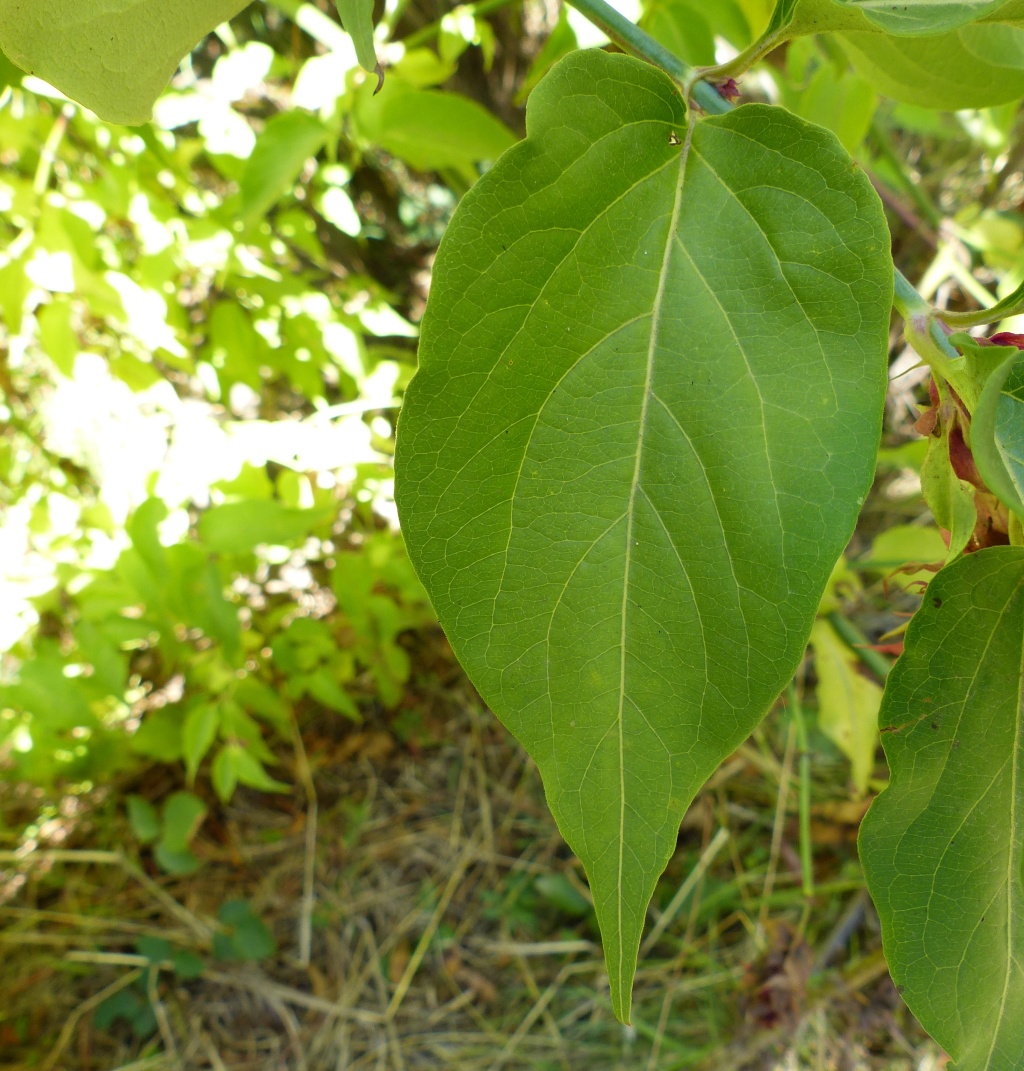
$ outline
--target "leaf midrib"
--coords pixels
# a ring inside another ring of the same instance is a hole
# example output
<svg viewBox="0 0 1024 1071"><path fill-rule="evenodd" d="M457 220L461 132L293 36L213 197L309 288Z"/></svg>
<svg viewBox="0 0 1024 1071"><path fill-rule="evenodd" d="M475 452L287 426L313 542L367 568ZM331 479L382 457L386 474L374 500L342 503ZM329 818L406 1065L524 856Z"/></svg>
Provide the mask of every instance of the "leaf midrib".
<svg viewBox="0 0 1024 1071"><path fill-rule="evenodd" d="M687 166L696 120L692 108L687 119L687 130L679 161L679 172L652 311L651 329L647 357L634 468L627 507L627 520L620 625L620 678L617 713L617 722L620 796L617 874L617 919L619 941L623 932L623 894L626 802L625 775L624 708L626 692L627 622L632 561L633 530L647 426L647 416L652 392L654 363L660 332L660 318L670 267L672 251L683 199ZM620 992L627 991L623 951L620 946L617 966Z"/></svg>

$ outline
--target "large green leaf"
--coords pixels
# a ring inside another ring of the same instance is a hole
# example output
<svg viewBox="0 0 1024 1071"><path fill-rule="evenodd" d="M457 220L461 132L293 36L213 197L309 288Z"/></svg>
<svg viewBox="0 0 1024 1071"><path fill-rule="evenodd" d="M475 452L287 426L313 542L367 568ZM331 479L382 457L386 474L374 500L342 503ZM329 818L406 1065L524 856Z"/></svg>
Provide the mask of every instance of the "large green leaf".
<svg viewBox="0 0 1024 1071"><path fill-rule="evenodd" d="M882 922L883 941L890 971L911 1010L962 1071L1016 1071L1024 1065L1024 771L1024 706L1021 701L1024 646L1024 549L1004 547L983 550L960 559L935 577L908 631L905 649L889 678L879 721L892 782L874 803L862 826L859 845L868 883Z"/></svg>
<svg viewBox="0 0 1024 1071"><path fill-rule="evenodd" d="M586 866L604 939L615 1010L626 1019L640 933L654 884L675 847L679 820L702 782L759 721L802 657L818 601L870 483L885 385L885 350L892 280L886 225L876 195L834 137L780 109L756 105L697 122L689 144L683 105L670 80L637 60L596 51L575 53L558 64L530 97L526 140L508 152L462 201L438 253L416 376L401 415L397 456L398 502L411 554L458 655L483 695L537 761L559 828Z"/></svg>
<svg viewBox="0 0 1024 1071"><path fill-rule="evenodd" d="M782 40L806 34L852 31L881 36L922 37L947 34L974 23L1002 23L1019 25L1024 19L1024 0L777 0L765 37L779 36Z"/></svg>
<svg viewBox="0 0 1024 1071"><path fill-rule="evenodd" d="M1004 5L1004 0L835 0L841 6L855 9L863 14L869 22L888 34L911 36L946 33L995 12Z"/></svg>
<svg viewBox="0 0 1024 1071"><path fill-rule="evenodd" d="M883 34L860 32L842 34L841 39L858 73L892 98L921 106L953 110L971 107L986 107L1024 97L1024 28L978 23L939 36L902 38Z"/></svg>
<svg viewBox="0 0 1024 1071"><path fill-rule="evenodd" d="M135 125L148 121L153 104L185 55L209 32L244 8L249 0L0 0L0 47L22 70L39 76L107 121Z"/></svg>

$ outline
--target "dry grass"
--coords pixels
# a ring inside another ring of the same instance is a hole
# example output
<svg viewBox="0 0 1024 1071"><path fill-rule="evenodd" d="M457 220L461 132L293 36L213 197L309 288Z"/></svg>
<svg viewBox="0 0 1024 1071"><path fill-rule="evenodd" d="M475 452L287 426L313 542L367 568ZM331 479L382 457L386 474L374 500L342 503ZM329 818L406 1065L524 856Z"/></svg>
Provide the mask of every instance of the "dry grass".
<svg viewBox="0 0 1024 1071"><path fill-rule="evenodd" d="M593 920L571 913L540 877L558 876L554 887L587 896L583 874L553 827L535 769L464 685L429 698L436 742L415 755L399 747L385 726L330 738L331 727L314 725L305 733L319 818L314 841L304 826L310 799L242 793L207 821L196 848L205 863L196 877L172 880L88 847L36 851L6 865L6 894L0 907L0 1066L96 1070L139 1068L326 1071L330 1069L555 1069L788 1068L928 1070L942 1063L895 994L878 949L877 927L855 863L855 827L863 807L845 795L842 768L817 755L814 781L817 896L806 904L800 890L787 722L779 714L722 768L691 809L658 901L669 915L652 911L656 942L644 944L630 1029L614 1021ZM211 961L208 941L220 903L245 897L273 929L279 952L256 966ZM117 988L148 992L158 1025L150 1040L140 1044L122 1021L105 1033L93 1024L93 1009ZM205 975L185 982L136 954L135 942L150 934L206 956ZM86 822L71 840L131 842L120 818L88 832Z"/></svg>

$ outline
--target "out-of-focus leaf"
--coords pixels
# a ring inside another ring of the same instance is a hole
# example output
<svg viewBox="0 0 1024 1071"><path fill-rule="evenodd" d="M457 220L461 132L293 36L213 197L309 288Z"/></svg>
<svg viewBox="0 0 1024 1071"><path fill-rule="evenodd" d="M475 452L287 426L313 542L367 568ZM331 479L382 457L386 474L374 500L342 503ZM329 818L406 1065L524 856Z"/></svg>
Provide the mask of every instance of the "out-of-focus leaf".
<svg viewBox="0 0 1024 1071"><path fill-rule="evenodd" d="M361 717L353 700L340 686L328 668L322 667L302 679L304 690L321 704L355 721L360 721Z"/></svg>
<svg viewBox="0 0 1024 1071"><path fill-rule="evenodd" d="M211 780L215 790L222 802L230 801L238 782L237 768L229 746L225 744L218 752L213 761L211 768Z"/></svg>
<svg viewBox="0 0 1024 1071"><path fill-rule="evenodd" d="M179 791L169 796L163 807L163 830L161 839L168 849L178 851L185 850L207 814L207 810L204 802L191 792Z"/></svg>
<svg viewBox="0 0 1024 1071"><path fill-rule="evenodd" d="M484 160L495 160L515 142L515 137L498 119L476 102L457 94L438 90L415 88L390 77L381 92L374 97L367 88L360 94L355 115L363 137L420 170L465 166Z"/></svg>
<svg viewBox="0 0 1024 1071"><path fill-rule="evenodd" d="M207 322L208 342L205 352L206 359L216 367L223 387L240 381L258 392L262 385L260 370L261 359L266 349L266 343L253 326L252 316L235 301L222 301L215 306Z"/></svg>
<svg viewBox="0 0 1024 1071"><path fill-rule="evenodd" d="M366 71L373 72L378 67L374 43L373 26L374 0L336 0L336 5L343 27L352 39L358 61Z"/></svg>
<svg viewBox="0 0 1024 1071"><path fill-rule="evenodd" d="M259 724L245 712L235 699L228 699L221 706L220 736L226 741L244 744L249 754L261 762L273 763L277 760L264 741Z"/></svg>
<svg viewBox="0 0 1024 1071"><path fill-rule="evenodd" d="M873 771L878 739L878 713L883 690L859 671L859 661L826 620L818 618L813 628L810 641L815 657L815 671L817 675L818 722L821 729L850 760L852 780L859 794L864 795Z"/></svg>
<svg viewBox="0 0 1024 1071"><path fill-rule="evenodd" d="M915 564L935 566L944 563L948 556L948 549L938 529L934 526L898 525L884 531L874 539L869 553L856 563L859 569L871 569L891 577L892 581L903 587L918 581L930 581L936 570L919 569L912 572L903 571L893 576L894 571Z"/></svg>
<svg viewBox="0 0 1024 1071"><path fill-rule="evenodd" d="M276 944L268 928L256 914L249 903L243 900L232 900L223 904L218 912L218 919L223 928L214 935L213 949L215 957L224 962L256 962L270 957L276 952Z"/></svg>
<svg viewBox="0 0 1024 1071"><path fill-rule="evenodd" d="M201 703L190 711L185 721L183 729L183 750L189 782L193 782L201 763L216 737L220 718L219 710L214 703Z"/></svg>
<svg viewBox="0 0 1024 1071"><path fill-rule="evenodd" d="M540 875L534 883L534 887L540 896L563 913L571 916L582 917L590 913L592 905L580 892L564 874L556 873Z"/></svg>
<svg viewBox="0 0 1024 1071"><path fill-rule="evenodd" d="M22 69L45 80L110 122L134 125L145 123L150 117L152 106L185 55L209 32L244 8L249 0L36 0L0 0L0 48Z"/></svg>
<svg viewBox="0 0 1024 1071"><path fill-rule="evenodd" d="M250 225L266 214L293 186L307 160L319 152L327 139L327 128L316 118L303 111L282 112L268 121L247 163L241 179L240 187L243 221Z"/></svg>
<svg viewBox="0 0 1024 1071"><path fill-rule="evenodd" d="M838 5L855 11L865 16L866 20L889 35L935 35L954 30L992 13L1004 6L1005 0L904 0L898 3L891 0L833 0ZM821 0L804 1L806 7L823 7Z"/></svg>
<svg viewBox="0 0 1024 1071"><path fill-rule="evenodd" d="M648 33L685 62L695 66L709 66L715 63L715 51L714 34L707 20L706 13L707 5L697 0L654 0L645 5L645 12L640 24Z"/></svg>
<svg viewBox="0 0 1024 1071"><path fill-rule="evenodd" d="M170 960L173 953L172 945L166 939L149 936L142 936L136 943L136 951L141 955L146 957L153 964L157 965Z"/></svg>
<svg viewBox="0 0 1024 1071"><path fill-rule="evenodd" d="M128 796L126 800L127 812L132 831L138 841L143 844L150 844L160 836L160 821L155 807L142 797L133 794Z"/></svg>
<svg viewBox="0 0 1024 1071"><path fill-rule="evenodd" d="M254 677L250 676L240 681L235 692L235 700L244 707L250 710L280 730L286 730L290 722L291 711L288 703L274 690Z"/></svg>
<svg viewBox="0 0 1024 1071"><path fill-rule="evenodd" d="M797 114L810 121L833 131L850 153L856 153L868 131L877 105L878 97L875 89L851 70L838 73L832 63L823 63L815 71L806 87L789 103Z"/></svg>
<svg viewBox="0 0 1024 1071"><path fill-rule="evenodd" d="M206 511L200 518L198 527L201 540L212 550L223 553L238 554L248 553L261 544L285 545L292 544L308 535L313 529L331 519L335 512L334 506L307 510L289 508L276 501L250 501L223 504Z"/></svg>
<svg viewBox="0 0 1024 1071"><path fill-rule="evenodd" d="M215 788L222 800L228 801L239 783L264 791L278 793L291 792L291 786L271 778L259 761L246 748L239 744L226 744L218 753L213 764L212 777Z"/></svg>
<svg viewBox="0 0 1024 1071"><path fill-rule="evenodd" d="M904 38L875 33L847 33L840 37L856 70L863 78L894 99L925 107L951 110L986 107L1024 97L1024 28L988 24L966 26L953 32L937 36Z"/></svg>
<svg viewBox="0 0 1024 1071"><path fill-rule="evenodd" d="M175 762L183 756L182 723L179 712L171 708L162 708L147 713L137 731L131 739L131 749L139 754L165 762Z"/></svg>
<svg viewBox="0 0 1024 1071"><path fill-rule="evenodd" d="M58 296L38 312L40 347L63 375L69 377L73 376L75 359L79 351L79 340L71 322L72 309L69 301Z"/></svg>

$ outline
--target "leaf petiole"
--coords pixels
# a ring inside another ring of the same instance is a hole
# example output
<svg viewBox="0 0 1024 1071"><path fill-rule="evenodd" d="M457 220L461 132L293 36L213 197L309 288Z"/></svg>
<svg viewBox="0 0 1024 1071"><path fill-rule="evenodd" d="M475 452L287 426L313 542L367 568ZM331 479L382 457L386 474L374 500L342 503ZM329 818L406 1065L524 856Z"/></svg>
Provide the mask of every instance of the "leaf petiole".
<svg viewBox="0 0 1024 1071"><path fill-rule="evenodd" d="M704 73L691 67L668 50L644 31L603 0L566 0L570 5L579 11L591 22L605 33L625 52L648 62L665 73L681 87L687 100L691 99L708 114L723 114L731 110L731 106L710 83L703 81Z"/></svg>

